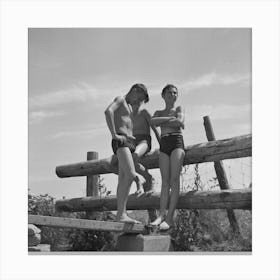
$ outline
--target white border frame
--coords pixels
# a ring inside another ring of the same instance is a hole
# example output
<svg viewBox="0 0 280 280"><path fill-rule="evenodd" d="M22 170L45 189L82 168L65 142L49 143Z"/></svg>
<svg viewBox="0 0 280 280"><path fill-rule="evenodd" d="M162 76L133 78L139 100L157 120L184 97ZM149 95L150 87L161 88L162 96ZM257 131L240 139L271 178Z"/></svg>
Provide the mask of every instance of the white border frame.
<svg viewBox="0 0 280 280"><path fill-rule="evenodd" d="M279 1L269 1L141 1L128 2L114 1L56 1L22 1L1 1L1 151L1 182L0 205L1 209L0 262L0 279L155 279L279 279L279 248L279 115ZM253 176L253 255L211 255L143 256L73 255L29 256L27 249L27 181L27 32L27 27L240 27L253 28Z"/></svg>

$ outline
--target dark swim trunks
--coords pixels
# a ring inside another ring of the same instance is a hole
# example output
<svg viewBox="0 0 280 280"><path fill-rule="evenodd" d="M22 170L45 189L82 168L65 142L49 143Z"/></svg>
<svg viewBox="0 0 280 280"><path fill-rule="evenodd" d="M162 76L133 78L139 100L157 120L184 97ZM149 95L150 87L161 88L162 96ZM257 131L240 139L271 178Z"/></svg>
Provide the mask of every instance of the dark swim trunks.
<svg viewBox="0 0 280 280"><path fill-rule="evenodd" d="M135 142L136 146L140 144L142 142L144 142L148 144L148 149L146 153L148 153L151 149L151 136L146 134L137 134L139 135L135 135L133 136L137 139L136 140Z"/></svg>
<svg viewBox="0 0 280 280"><path fill-rule="evenodd" d="M112 139L112 141L111 143L114 154L116 154L118 149L118 148L127 147L130 149L131 153L133 153L134 152L136 147L135 142L133 139L129 138L128 138L124 135L122 135L126 137L126 139L124 140L120 140Z"/></svg>
<svg viewBox="0 0 280 280"><path fill-rule="evenodd" d="M173 134L171 133L163 136L161 136L160 145L160 152L162 152L168 155L169 156L171 155L172 151L178 148L184 149L184 142L182 134Z"/></svg>

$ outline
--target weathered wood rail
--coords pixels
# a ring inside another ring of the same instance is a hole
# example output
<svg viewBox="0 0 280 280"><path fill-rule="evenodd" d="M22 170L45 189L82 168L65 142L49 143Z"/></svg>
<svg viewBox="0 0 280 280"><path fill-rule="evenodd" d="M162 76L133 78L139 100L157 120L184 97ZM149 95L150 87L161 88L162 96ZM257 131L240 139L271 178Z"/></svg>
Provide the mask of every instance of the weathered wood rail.
<svg viewBox="0 0 280 280"><path fill-rule="evenodd" d="M235 217L232 209L252 210L252 188L240 189L228 189L228 184L221 160L252 156L252 135L250 134L216 141L209 121L206 116L208 123L208 129L205 125L207 136L209 142L192 145L185 147L185 154L184 165L201 163L206 162L214 162L221 189L223 190L199 191L192 191L180 194L176 208L179 209L227 209L231 223L234 227L235 231L238 232L238 225L236 221L232 222ZM95 152L88 152L87 157L88 160L82 162L57 166L56 171L57 176L61 178L81 176L87 176L87 197L57 200L55 206L57 211L66 211L71 212L86 211L89 219L77 219L60 217L33 215L28 215L28 223L38 225L54 227L58 227L75 228L102 231L134 233L149 233L143 224L137 224L92 220L94 211L113 211L117 210L117 200L116 196L110 196L103 198L97 197L97 179L94 175L113 173L112 162L113 156L103 159L98 159L98 154ZM142 195L143 196L129 195L126 210L148 210L160 208L160 193L154 193L150 196ZM159 168L158 164L159 150L155 150L146 156L141 158L140 162L149 169ZM160 247L157 247L158 252L164 250ZM139 245L135 245L138 249Z"/></svg>
<svg viewBox="0 0 280 280"><path fill-rule="evenodd" d="M238 209L249 210L251 209L252 195L251 189L248 188L244 189L217 190L207 191L192 191L180 194L177 206L177 209ZM60 200L56 201L56 209L59 211L87 211L91 210L98 211L113 211L117 209L117 203L116 196L109 196L103 199L91 197L84 197ZM130 195L128 199L127 206L127 210L135 210L158 209L160 205L160 193L155 193L148 197L144 195L137 197L134 195Z"/></svg>
<svg viewBox="0 0 280 280"><path fill-rule="evenodd" d="M252 155L252 138L251 134L236 137L193 145L185 147L186 157L185 155L184 165L216 161L235 158L248 157ZM86 161L77 163L58 166L56 168L56 173L58 177L63 178L67 177L84 176L111 173L113 172L111 165L112 157L103 159ZM158 168L158 161L159 151L155 149L155 151L141 159L140 162L148 168L151 169Z"/></svg>
<svg viewBox="0 0 280 280"><path fill-rule="evenodd" d="M92 220L82 219L67 218L61 217L46 216L36 215L28 215L28 223L37 225L53 227L59 227L74 228L91 230L100 231L121 232L132 233L143 233L145 229L144 224L137 224L125 223L105 221Z"/></svg>

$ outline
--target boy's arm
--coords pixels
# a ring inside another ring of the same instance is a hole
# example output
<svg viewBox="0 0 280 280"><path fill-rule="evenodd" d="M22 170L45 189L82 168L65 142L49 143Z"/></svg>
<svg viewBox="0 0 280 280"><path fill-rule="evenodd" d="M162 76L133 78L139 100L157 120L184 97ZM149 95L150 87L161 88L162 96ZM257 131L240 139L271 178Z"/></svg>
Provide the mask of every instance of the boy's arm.
<svg viewBox="0 0 280 280"><path fill-rule="evenodd" d="M143 114L149 125L153 131L159 143L160 143L160 137L159 133L157 129L151 122L151 117L150 113L146 110L143 110Z"/></svg>
<svg viewBox="0 0 280 280"><path fill-rule="evenodd" d="M182 127L184 130L184 126L185 116L183 111L181 107L182 106L178 106L176 109L176 113L177 117L173 120L168 121L168 125L175 127Z"/></svg>
<svg viewBox="0 0 280 280"><path fill-rule="evenodd" d="M181 126L184 130L185 126L185 110L180 106L179 106L176 108L177 118L181 124Z"/></svg>
<svg viewBox="0 0 280 280"><path fill-rule="evenodd" d="M104 113L105 113L106 121L108 127L111 133L113 139L117 139L118 137L116 131L114 119L114 116L115 112L122 104L124 102L122 97L116 97L112 103L107 107Z"/></svg>
<svg viewBox="0 0 280 280"><path fill-rule="evenodd" d="M160 111L156 111L151 119L151 124L155 126L159 126L172 120L174 120L177 118L173 117L161 117L160 115Z"/></svg>

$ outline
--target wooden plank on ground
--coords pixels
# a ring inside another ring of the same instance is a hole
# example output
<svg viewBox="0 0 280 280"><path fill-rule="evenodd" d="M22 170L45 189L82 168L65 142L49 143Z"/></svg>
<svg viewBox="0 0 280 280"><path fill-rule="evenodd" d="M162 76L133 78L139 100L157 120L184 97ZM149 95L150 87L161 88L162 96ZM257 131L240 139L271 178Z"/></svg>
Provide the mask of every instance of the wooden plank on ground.
<svg viewBox="0 0 280 280"><path fill-rule="evenodd" d="M28 215L28 223L37 225L55 227L59 227L74 228L91 230L98 231L124 232L131 233L140 233L144 232L144 224L137 224L125 223L105 221L92 220L82 219L78 219L59 217L48 216L34 215Z"/></svg>
<svg viewBox="0 0 280 280"><path fill-rule="evenodd" d="M241 136L198 144L185 147L185 151L186 153L184 161L184 165L206 162L217 161L225 159L228 159L244 157L248 157L252 155L252 138L251 134ZM112 157L103 159L93 160L70 164L62 165L56 167L56 173L58 177L63 178L67 177L84 176L100 174L112 173L113 170L111 165ZM158 149L153 151L146 156L140 159L140 163L150 169L157 168L159 167L158 163L159 151Z"/></svg>
<svg viewBox="0 0 280 280"><path fill-rule="evenodd" d="M251 189L248 188L244 189L217 190L205 191L192 191L180 194L177 206L178 209L247 209L251 209L252 199L252 193ZM58 200L56 202L56 209L59 211L85 211L89 210L100 211L106 211L104 210L113 211L117 209L117 203L116 196L110 196L101 199L92 197L86 197ZM160 193L155 193L150 196L143 195L139 197L132 195L128 196L127 209L130 210L159 209L160 203Z"/></svg>

